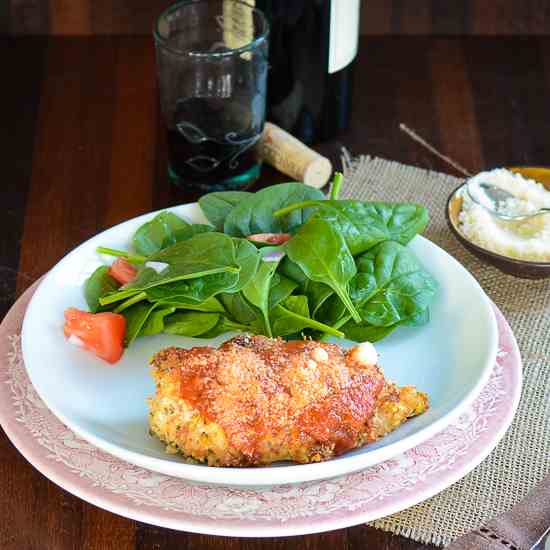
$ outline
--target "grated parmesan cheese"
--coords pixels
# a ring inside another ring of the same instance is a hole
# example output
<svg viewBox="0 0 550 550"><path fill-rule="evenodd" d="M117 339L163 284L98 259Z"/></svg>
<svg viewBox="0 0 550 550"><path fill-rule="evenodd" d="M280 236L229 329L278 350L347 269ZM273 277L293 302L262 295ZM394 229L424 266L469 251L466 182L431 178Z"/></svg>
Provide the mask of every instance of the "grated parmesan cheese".
<svg viewBox="0 0 550 550"><path fill-rule="evenodd" d="M531 261L550 261L550 214L545 214L521 221L505 221L494 216L483 207L472 201L468 194L464 192L462 210L459 215L459 225L462 232L470 241L488 250L513 258ZM515 198L507 201L501 211L511 215L535 212L541 208L550 206L550 192L541 184L505 169L495 169L477 175L472 179L493 184L513 194Z"/></svg>

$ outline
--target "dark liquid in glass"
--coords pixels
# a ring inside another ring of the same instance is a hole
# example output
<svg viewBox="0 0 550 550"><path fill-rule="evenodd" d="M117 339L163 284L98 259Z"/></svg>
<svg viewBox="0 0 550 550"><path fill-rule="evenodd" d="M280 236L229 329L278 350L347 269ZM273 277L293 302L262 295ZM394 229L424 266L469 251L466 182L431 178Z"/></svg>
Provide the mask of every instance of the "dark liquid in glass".
<svg viewBox="0 0 550 550"><path fill-rule="evenodd" d="M219 98L189 98L178 102L173 121L173 126L168 129L168 145L171 177L181 186L190 186L207 191L244 188L258 178L259 166L254 147L260 136L262 127L251 120L250 106L245 109L227 99Z"/></svg>

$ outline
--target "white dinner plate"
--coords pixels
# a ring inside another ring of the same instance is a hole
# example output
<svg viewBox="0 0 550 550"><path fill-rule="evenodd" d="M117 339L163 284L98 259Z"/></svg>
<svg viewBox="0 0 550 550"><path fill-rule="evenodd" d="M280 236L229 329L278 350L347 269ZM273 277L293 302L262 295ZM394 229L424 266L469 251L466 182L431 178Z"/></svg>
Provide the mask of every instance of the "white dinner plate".
<svg viewBox="0 0 550 550"><path fill-rule="evenodd" d="M157 213L150 213L118 225L90 239L67 255L47 274L31 300L23 323L22 346L25 365L31 380L41 398L57 417L76 433L101 449L138 466L193 481L239 486L263 486L325 479L357 471L390 458L419 444L442 430L470 405L487 381L496 357L498 333L489 299L472 276L451 256L423 237L416 237L409 245L440 285L431 313L431 323L422 327L401 327L377 345L386 377L401 385L412 384L429 394L430 409L376 443L322 463L303 465L285 463L259 468L218 468L186 463L182 457L165 454L163 444L148 434L146 399L154 394L155 386L148 367L149 358L161 348L172 345L187 347L205 345L205 340L165 335L139 338L116 365L108 365L91 354L66 342L63 333L63 312L68 307L86 308L82 290L85 279L105 260L96 253L96 246L126 249L135 230ZM168 209L191 222L202 223L206 221L196 203ZM229 336L206 341L210 345L217 345Z"/></svg>

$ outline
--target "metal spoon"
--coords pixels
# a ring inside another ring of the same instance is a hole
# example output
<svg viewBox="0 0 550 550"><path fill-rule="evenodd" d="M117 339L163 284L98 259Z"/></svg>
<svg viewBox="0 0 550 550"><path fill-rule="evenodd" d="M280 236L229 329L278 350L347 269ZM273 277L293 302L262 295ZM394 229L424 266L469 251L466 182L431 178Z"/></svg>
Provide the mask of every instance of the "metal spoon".
<svg viewBox="0 0 550 550"><path fill-rule="evenodd" d="M470 187L471 181L466 184L466 189L469 196L475 203L481 206L497 217L505 220L514 221L521 221L545 213L550 213L550 208L542 208L536 211L524 214L510 214L500 211L501 204L504 205L509 199L513 199L516 197L509 192L492 184L482 182L476 185L484 194L493 206L481 203L475 196Z"/></svg>

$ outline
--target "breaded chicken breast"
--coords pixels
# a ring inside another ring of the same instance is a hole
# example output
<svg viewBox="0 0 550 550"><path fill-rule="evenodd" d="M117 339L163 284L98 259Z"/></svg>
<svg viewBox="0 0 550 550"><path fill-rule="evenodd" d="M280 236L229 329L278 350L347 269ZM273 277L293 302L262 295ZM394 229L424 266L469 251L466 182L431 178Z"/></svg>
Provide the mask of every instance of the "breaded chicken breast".
<svg viewBox="0 0 550 550"><path fill-rule="evenodd" d="M411 386L399 387L385 380L372 345L363 344L347 351L331 344L305 340L287 342L262 336L241 335L226 342L217 349L206 347L187 349L171 347L158 352L151 361L157 394L150 400L150 430L166 444L168 452L179 452L186 456L213 466L241 466L262 465L284 460L306 463L327 460L346 451L373 441L396 428L408 418L424 412L428 406L427 396Z"/></svg>

